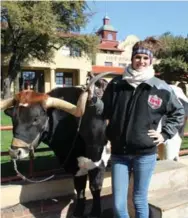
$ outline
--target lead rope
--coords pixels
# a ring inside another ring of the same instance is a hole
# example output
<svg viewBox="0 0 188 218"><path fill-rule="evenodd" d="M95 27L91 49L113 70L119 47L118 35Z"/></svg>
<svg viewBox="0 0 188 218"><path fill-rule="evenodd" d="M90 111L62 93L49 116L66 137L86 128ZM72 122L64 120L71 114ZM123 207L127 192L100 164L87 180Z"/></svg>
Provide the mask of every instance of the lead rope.
<svg viewBox="0 0 188 218"><path fill-rule="evenodd" d="M29 179L19 172L17 168L17 164L15 159L13 159L14 168L15 172L16 170L17 176L21 177L24 181L27 181L31 183L39 183L47 181L53 178L55 176L53 175L42 180L33 180Z"/></svg>
<svg viewBox="0 0 188 218"><path fill-rule="evenodd" d="M41 183L49 180L51 179L56 175L53 175L42 180L33 180L29 179L22 174L18 171L17 166L16 159L13 159L14 169L16 172L18 177L19 176L21 178L25 181L32 183ZM72 144L72 146L63 164L63 168L66 163L68 159L69 158L72 151L75 146L75 143L78 136L82 120L82 117L80 117L77 130L76 135Z"/></svg>

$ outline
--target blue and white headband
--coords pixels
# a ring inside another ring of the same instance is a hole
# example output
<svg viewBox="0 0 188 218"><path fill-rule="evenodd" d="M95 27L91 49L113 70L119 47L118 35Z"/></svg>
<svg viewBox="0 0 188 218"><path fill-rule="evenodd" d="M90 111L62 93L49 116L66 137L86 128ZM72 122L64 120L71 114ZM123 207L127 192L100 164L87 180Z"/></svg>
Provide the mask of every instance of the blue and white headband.
<svg viewBox="0 0 188 218"><path fill-rule="evenodd" d="M137 54L145 54L149 56L151 60L153 57L153 52L151 50L144 48L138 47L140 48L138 48L134 50L133 49L132 56L132 57L136 55Z"/></svg>

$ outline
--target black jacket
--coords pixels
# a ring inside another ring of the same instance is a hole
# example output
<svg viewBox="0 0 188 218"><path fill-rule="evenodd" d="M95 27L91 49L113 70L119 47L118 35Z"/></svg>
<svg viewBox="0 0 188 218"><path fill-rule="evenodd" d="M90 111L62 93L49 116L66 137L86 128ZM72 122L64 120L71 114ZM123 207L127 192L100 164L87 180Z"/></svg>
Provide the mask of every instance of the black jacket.
<svg viewBox="0 0 188 218"><path fill-rule="evenodd" d="M180 98L179 99L181 102L184 108L185 112L184 126L183 124L179 130L179 133L182 138L184 135L184 131L186 124L186 123L188 116L188 103L183 100Z"/></svg>
<svg viewBox="0 0 188 218"><path fill-rule="evenodd" d="M98 99L96 103L102 111L102 115L104 118L109 120L109 124L106 130L106 136L111 142L112 150L112 154L116 154L120 155L127 154L151 154L156 152L156 144L152 142L154 139L150 138L147 134L150 129L156 130L161 117L166 114L167 118L165 124L162 128L162 134L165 140L173 137L181 126L183 125L184 119L184 110L170 87L163 81L155 77L139 85L136 89L125 80L122 80L122 76L117 76L108 85L103 95L102 102Z"/></svg>

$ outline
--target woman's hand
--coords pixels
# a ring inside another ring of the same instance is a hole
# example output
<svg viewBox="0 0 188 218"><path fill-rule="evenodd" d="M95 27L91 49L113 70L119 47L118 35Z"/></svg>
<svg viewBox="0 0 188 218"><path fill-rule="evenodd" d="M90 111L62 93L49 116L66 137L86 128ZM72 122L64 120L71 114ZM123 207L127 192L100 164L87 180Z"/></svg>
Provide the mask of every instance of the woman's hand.
<svg viewBox="0 0 188 218"><path fill-rule="evenodd" d="M164 142L164 139L161 133L160 133L155 130L148 130L148 136L149 134L150 138L152 138L156 139L152 142L157 143L157 145L158 145Z"/></svg>

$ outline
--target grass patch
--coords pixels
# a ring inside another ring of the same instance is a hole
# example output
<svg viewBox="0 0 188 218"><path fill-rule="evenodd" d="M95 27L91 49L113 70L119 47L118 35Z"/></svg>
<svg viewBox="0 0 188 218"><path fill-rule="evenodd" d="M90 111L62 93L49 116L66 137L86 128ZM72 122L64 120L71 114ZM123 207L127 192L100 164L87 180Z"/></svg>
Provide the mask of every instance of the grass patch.
<svg viewBox="0 0 188 218"><path fill-rule="evenodd" d="M188 132L188 120L185 127L185 130L183 131Z"/></svg>
<svg viewBox="0 0 188 218"><path fill-rule="evenodd" d="M11 145L12 137L12 131L1 131L1 151L7 151L10 145Z"/></svg>
<svg viewBox="0 0 188 218"><path fill-rule="evenodd" d="M182 142L181 149L188 149L188 137L184 137L183 141Z"/></svg>
<svg viewBox="0 0 188 218"><path fill-rule="evenodd" d="M11 118L4 113L5 112L0 112L1 122L1 126L12 125Z"/></svg>

